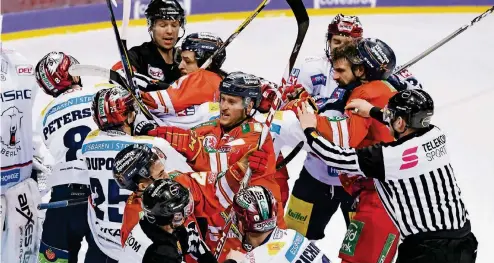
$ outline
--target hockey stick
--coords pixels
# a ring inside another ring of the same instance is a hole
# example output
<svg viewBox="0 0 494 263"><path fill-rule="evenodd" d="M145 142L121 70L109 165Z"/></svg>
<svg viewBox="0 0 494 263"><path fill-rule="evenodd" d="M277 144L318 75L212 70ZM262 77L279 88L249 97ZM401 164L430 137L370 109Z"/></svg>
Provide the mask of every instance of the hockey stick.
<svg viewBox="0 0 494 263"><path fill-rule="evenodd" d="M111 0L106 0L107 4L110 14L110 18L115 35L116 41L118 46L123 68L125 73L128 85L123 86L127 88L137 102L143 113L149 120L154 120L153 116L149 111L142 103L138 97L137 99L137 90L133 82L133 73L128 57L128 53L123 43L118 30L115 17L111 3Z"/></svg>
<svg viewBox="0 0 494 263"><path fill-rule="evenodd" d="M121 37L123 46L126 51L127 49L127 36L128 36L127 32L130 18L131 4L131 0L123 0L123 13L121 29Z"/></svg>
<svg viewBox="0 0 494 263"><path fill-rule="evenodd" d="M276 170L278 171L285 166L300 152L304 145L304 141L300 141L293 149L283 160L276 164Z"/></svg>
<svg viewBox="0 0 494 263"><path fill-rule="evenodd" d="M473 19L470 23L463 26L459 28L455 31L449 35L420 54L408 62L401 66L396 69L394 73L397 73L406 69L413 65L431 53L451 40L472 26L494 11L494 6L493 6L487 10L483 13Z"/></svg>
<svg viewBox="0 0 494 263"><path fill-rule="evenodd" d="M66 207L76 205L84 204L88 202L88 198L86 197L84 198L75 199L59 201L46 203L42 203L38 205L38 210L50 209Z"/></svg>
<svg viewBox="0 0 494 263"><path fill-rule="evenodd" d="M440 47L442 46L475 24L488 15L494 12L494 6L493 6L480 15L474 18L470 23L463 26L458 29L452 33L417 56L408 62L396 68L392 73L395 74L400 72L410 67L430 54ZM301 151L302 147L299 148L295 147L288 155L277 167L278 170L282 167L281 164L286 165ZM290 157L293 156L292 158L288 160L288 157Z"/></svg>
<svg viewBox="0 0 494 263"><path fill-rule="evenodd" d="M234 32L223 44L220 48L219 48L205 61L201 67L202 69L206 69L212 62L214 57L216 56L224 50L247 26L264 8L270 1L271 0L263 0L261 3L254 11Z"/></svg>
<svg viewBox="0 0 494 263"><path fill-rule="evenodd" d="M298 28L297 38L290 57L289 62L283 76L282 83L286 83L286 78L287 80L294 65L309 26L309 16L302 0L286 0L295 16ZM282 90L277 92L277 97L272 105L267 117L260 136L257 147L258 149L262 146L270 131L271 123L276 111L281 104L281 95L287 85L280 85L279 89ZM215 257L218 258L220 256L226 241L227 235L232 225L235 213L233 209L230 209L225 226L223 229L222 234L217 244L215 251ZM248 168L244 176L240 182L239 190L245 188L250 180L252 173L251 169Z"/></svg>

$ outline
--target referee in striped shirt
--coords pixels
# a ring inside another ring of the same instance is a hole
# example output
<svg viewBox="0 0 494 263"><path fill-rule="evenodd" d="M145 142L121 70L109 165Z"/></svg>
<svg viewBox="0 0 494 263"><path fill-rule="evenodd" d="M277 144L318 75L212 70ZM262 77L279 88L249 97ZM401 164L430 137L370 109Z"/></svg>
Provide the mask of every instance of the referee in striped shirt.
<svg viewBox="0 0 494 263"><path fill-rule="evenodd" d="M424 90L406 90L398 93L390 99L385 109L378 108L363 100L355 100L349 103L346 108L363 117L371 117L387 125L392 135L396 138L395 142L379 144L360 149L342 148L322 137L315 128L318 120L303 107L299 111L299 119L312 151L328 165L337 168L343 172L373 178L380 198L390 217L400 231L403 241L398 250L398 263L468 263L475 262L478 242L471 230L468 214L461 196L461 192L457 184L447 151L445 134L437 127L429 124L434 108L432 98Z"/></svg>

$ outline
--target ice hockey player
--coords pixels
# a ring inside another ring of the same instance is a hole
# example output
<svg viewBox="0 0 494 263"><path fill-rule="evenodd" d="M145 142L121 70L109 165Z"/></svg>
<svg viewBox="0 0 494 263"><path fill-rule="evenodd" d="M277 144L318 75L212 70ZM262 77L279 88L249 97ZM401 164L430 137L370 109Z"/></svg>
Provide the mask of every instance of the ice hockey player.
<svg viewBox="0 0 494 263"><path fill-rule="evenodd" d="M30 178L33 168L33 147L32 110L37 90L37 86L33 72L33 68L23 56L16 51L1 48L1 68L0 75L2 86L0 95L1 103L1 133L0 137L1 147L1 206L0 225L2 229L1 242L1 253L0 257L2 262L17 262L22 261L28 263L33 263L37 262L41 229L41 223L39 219L37 206L41 201L37 183Z"/></svg>
<svg viewBox="0 0 494 263"><path fill-rule="evenodd" d="M209 120L210 116L209 112L211 106L204 103L217 101L219 94L218 88L221 81L226 74L220 69L226 57L226 51L219 53L208 68L204 69L200 69L204 62L222 45L223 41L219 37L207 32L201 32L188 35L182 43L180 69L185 75L171 85L170 89L145 92L141 93L142 100L149 110L153 114L160 119L167 125L172 126L178 126L184 128L191 128L198 124ZM141 88L139 84L139 88L145 90L149 88Z"/></svg>
<svg viewBox="0 0 494 263"><path fill-rule="evenodd" d="M185 33L185 26L186 22L185 13L178 1L174 0L152 0L148 5L145 11L145 15L147 22L148 31L151 37L151 41L143 43L142 45L133 47L129 50L128 54L131 65L137 73L168 84L172 83L180 78L180 71L178 67L178 63L173 60L178 50L174 47ZM121 70L123 65L119 62L113 66L113 70Z"/></svg>
<svg viewBox="0 0 494 263"><path fill-rule="evenodd" d="M180 263L184 261L184 253L192 253L197 258L197 262L212 263L218 262L194 228L186 227L184 225L192 210L193 202L190 191L179 183L170 179L160 179L155 181L146 188L142 196L142 205L144 212L144 219L139 221L140 226L152 243L146 250L142 262L156 263L167 262L173 263L174 262Z"/></svg>
<svg viewBox="0 0 494 263"><path fill-rule="evenodd" d="M387 214L377 194L372 180L359 177L359 176L340 175L340 179L345 190L353 196L358 196L359 200L356 213L351 221L339 254L344 262L357 262L361 263L382 261L383 262L391 262L396 250L399 234L396 228ZM351 43L332 50L333 76L340 86L353 86L348 101L357 98L361 98L382 107L386 104L388 99L395 93L395 89L387 82L383 80L388 78L395 66L396 60L393 50L381 40L375 39L363 39L356 45ZM395 139L390 135L386 126L379 122L354 115L329 118L318 115L318 128L326 139L344 147L346 146L360 148L380 142L389 142ZM342 134L346 134L347 141L343 140Z"/></svg>
<svg viewBox="0 0 494 263"><path fill-rule="evenodd" d="M334 213L340 208L347 226L349 223L354 198L343 189L336 170L328 166L313 154L308 153L299 177L295 182L289 201L285 218L288 227L296 230L312 241L324 238L324 231ZM351 88L347 87L339 87L332 77L331 53L336 48L362 38L363 28L359 18L355 16L346 16L342 14L338 14L327 27L325 54L321 56L306 58L303 64L294 68L289 79L294 85L287 88L287 92L301 93L303 91L314 98L320 115L330 117L343 115L344 97ZM303 94L291 95L300 98ZM293 105L286 105L283 110Z"/></svg>
<svg viewBox="0 0 494 263"><path fill-rule="evenodd" d="M108 84L111 88L101 89L95 94L91 107L93 119L99 129L91 132L86 138L82 147L82 158L86 161L91 191L91 195L88 216L88 222L93 236L88 241L88 248L85 262L100 262L106 260L110 262L116 262L122 249L120 237L120 230L122 222L122 211L131 192L120 188L114 179L112 171L115 162L114 159L117 153L128 145L136 143L147 143L151 145L159 145L160 149L178 164L183 158L173 150L166 141L158 138L134 136L134 124L138 112L135 100L127 90L120 86Z"/></svg>
<svg viewBox="0 0 494 263"><path fill-rule="evenodd" d="M35 74L38 85L45 93L54 98L42 111L38 121L38 129L41 133L43 142L55 161L52 172L48 178L47 184L51 189L51 197L50 202L83 198L90 196L89 181L86 173L87 167L85 162L78 158L77 154L81 149L85 138L93 130L98 128L91 117L91 105L95 90L82 87L80 77L72 77L68 72L69 67L79 63L74 57L62 52L50 52L39 61L35 68ZM44 220L39 254L40 262L77 262L79 250L84 237L89 238L90 230L87 221L87 205L78 205L60 209L49 209Z"/></svg>
<svg viewBox="0 0 494 263"><path fill-rule="evenodd" d="M447 141L443 132L437 127L430 124L434 111L434 103L429 94L420 89L401 91L390 98L385 108L375 107L370 103L361 99L352 100L346 108L362 117L369 117L388 126L390 135L395 138L396 142L375 144L359 149L338 147L322 137L316 129L317 119L311 114L307 114L302 107L300 114L300 122L311 148L328 164L348 173L357 173L374 179L380 198L391 218L402 234L402 242L399 248L397 262L404 263L433 262L443 263L455 262L468 263L475 262L478 243L471 229L468 213L461 196L447 150ZM413 161L402 160L401 152L411 152L414 157Z"/></svg>
<svg viewBox="0 0 494 263"><path fill-rule="evenodd" d="M242 244L244 248L248 252L245 259L239 262L303 262L330 263L330 261L317 246L295 230L289 229L282 229L277 226L277 218L283 216L277 213L277 201L269 190L261 185L253 185L241 190L234 196L233 203L233 208L235 212L237 224L243 235Z"/></svg>
<svg viewBox="0 0 494 263"><path fill-rule="evenodd" d="M224 210L229 207L234 194L239 188L239 182L243 177L248 166L247 161L257 164L249 166L253 171L250 184L264 185L273 192L277 200L281 200L279 186L274 178L275 168L275 158L271 136L269 135L260 149L256 151L258 141L264 124L259 123L252 118L252 114L259 105L261 86L259 78L252 75L240 72L232 72L220 84L220 118L201 124L190 130L186 130L175 127L159 127L149 132L149 135L165 138L179 152L186 157L188 162L195 171L230 172L218 179L218 191L217 195ZM285 227L283 217L279 217L279 227ZM283 207L278 202L278 214L283 214ZM219 224L218 229L223 227ZM258 161L264 159L268 161Z"/></svg>

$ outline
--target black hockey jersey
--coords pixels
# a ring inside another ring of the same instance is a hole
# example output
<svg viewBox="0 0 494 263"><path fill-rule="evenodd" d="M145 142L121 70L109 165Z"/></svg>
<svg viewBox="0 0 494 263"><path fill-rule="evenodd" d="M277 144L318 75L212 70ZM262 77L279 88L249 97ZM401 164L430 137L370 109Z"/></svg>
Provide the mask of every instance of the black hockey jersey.
<svg viewBox="0 0 494 263"><path fill-rule="evenodd" d="M181 75L178 67L178 63L168 64L165 62L158 50L157 46L151 41L150 42L146 42L139 46L132 47L129 51L129 58L131 65L135 68L138 73L148 76L151 78L162 81L166 83L170 84L179 79Z"/></svg>

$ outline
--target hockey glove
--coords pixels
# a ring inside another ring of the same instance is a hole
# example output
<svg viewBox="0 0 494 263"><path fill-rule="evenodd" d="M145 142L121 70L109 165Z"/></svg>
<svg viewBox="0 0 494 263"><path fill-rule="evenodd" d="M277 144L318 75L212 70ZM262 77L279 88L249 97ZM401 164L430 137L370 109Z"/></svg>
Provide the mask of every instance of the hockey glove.
<svg viewBox="0 0 494 263"><path fill-rule="evenodd" d="M298 115L298 111L301 106L304 105L305 101L306 103L307 101L316 115L318 112L318 108L316 103L312 97L306 97L304 98L296 99L289 102L280 109L282 110L289 111L293 111L297 117Z"/></svg>
<svg viewBox="0 0 494 263"><path fill-rule="evenodd" d="M201 144L194 130L187 130L176 127L170 127L164 126L162 127L158 127L154 129L149 131L147 134L151 136L159 137L163 138L168 141L173 148L186 157L188 162L194 161L200 152L201 148Z"/></svg>
<svg viewBox="0 0 494 263"><path fill-rule="evenodd" d="M238 182L242 179L246 172L248 167L250 167L252 171L252 178L263 175L267 169L268 163L268 154L261 150L257 150L255 147L245 154L241 159L231 166L229 170Z"/></svg>
<svg viewBox="0 0 494 263"><path fill-rule="evenodd" d="M201 238L199 233L196 227L196 222L190 222L187 227L183 226L176 228L174 232L175 236L179 239L180 244L182 248L186 254L190 254L194 257L197 258L197 262L201 263L204 262L216 262L214 256L205 243Z"/></svg>
<svg viewBox="0 0 494 263"><path fill-rule="evenodd" d="M274 83L267 81L263 81L263 84L261 89L262 93L262 96L261 101L258 108L257 108L259 112L263 113L267 113L273 106L273 104L277 96L276 93L277 89L277 85Z"/></svg>
<svg viewBox="0 0 494 263"><path fill-rule="evenodd" d="M309 97L310 95L306 90L301 84L296 84L286 88L282 97L282 100L285 102Z"/></svg>

